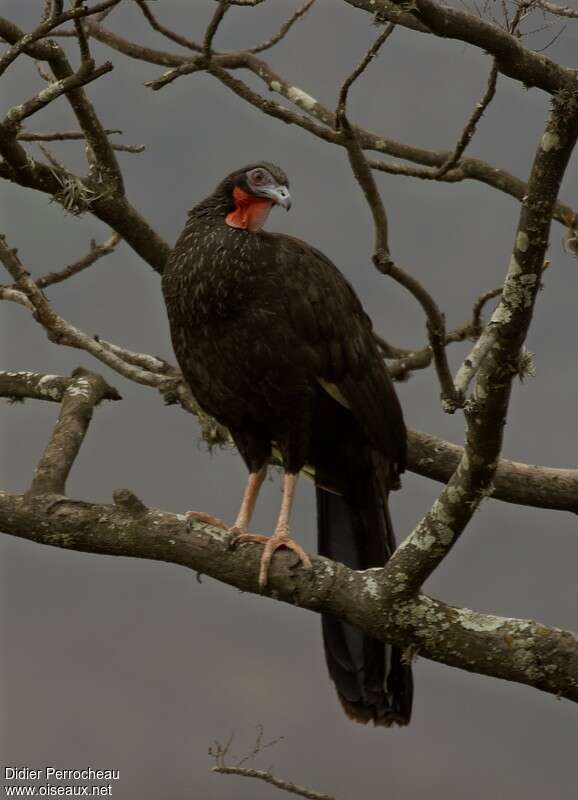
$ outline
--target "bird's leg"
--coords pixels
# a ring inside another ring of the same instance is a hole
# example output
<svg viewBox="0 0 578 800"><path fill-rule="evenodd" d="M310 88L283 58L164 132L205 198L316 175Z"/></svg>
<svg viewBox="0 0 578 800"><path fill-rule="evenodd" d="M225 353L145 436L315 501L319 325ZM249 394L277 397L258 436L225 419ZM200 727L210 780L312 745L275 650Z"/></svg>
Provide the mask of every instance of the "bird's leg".
<svg viewBox="0 0 578 800"><path fill-rule="evenodd" d="M258 495L267 472L267 467L265 464L259 471L250 473L247 482L238 514L235 522L232 528L230 529L231 533L241 533L246 531L251 521Z"/></svg>
<svg viewBox="0 0 578 800"><path fill-rule="evenodd" d="M279 547L284 546L294 551L306 568L311 568L311 561L301 546L289 537L289 522L293 500L298 478L298 474L285 473L283 480L283 497L280 512L275 530L272 537L264 537L252 534L241 534L236 541L255 541L266 544L261 558L259 576L259 587L264 588L267 583L269 567L274 553Z"/></svg>
<svg viewBox="0 0 578 800"><path fill-rule="evenodd" d="M186 516L204 523L227 530L234 534L244 532L250 523L261 486L266 476L268 466L264 465L259 471L250 473L246 485L238 515L233 527L229 526L221 519L204 512L189 511ZM265 540L269 537L263 537Z"/></svg>

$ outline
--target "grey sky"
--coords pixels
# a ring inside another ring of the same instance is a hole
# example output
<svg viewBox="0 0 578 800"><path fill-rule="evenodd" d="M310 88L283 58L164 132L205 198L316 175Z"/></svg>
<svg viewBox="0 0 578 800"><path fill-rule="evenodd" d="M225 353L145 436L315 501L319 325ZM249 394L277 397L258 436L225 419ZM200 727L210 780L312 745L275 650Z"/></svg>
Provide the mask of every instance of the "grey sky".
<svg viewBox="0 0 578 800"><path fill-rule="evenodd" d="M274 796L271 787L211 774L207 745L238 730L240 754L249 747L257 724L285 740L263 756L262 767L342 798L486 798L570 800L576 796L576 712L570 705L538 692L418 660L414 720L406 731L363 728L345 719L325 671L317 616L233 590L170 565L65 552L5 537L0 541L2 564L0 761L7 765L116 768L122 772L114 796L127 800L198 798L247 800ZM272 213L267 227L297 235L326 252L353 282L380 332L403 347L425 342L424 321L411 298L371 268L372 223L343 151L252 110L209 76L187 75L156 94L142 86L163 71L94 45L96 60L112 59L116 70L87 89L105 126L124 130L124 142L147 144L143 155L120 155L131 201L170 243L178 236L188 210L229 171L257 158L278 162L290 176L294 204L290 214ZM114 487L129 486L148 504L177 511L196 508L233 520L246 472L235 452L205 453L193 417L162 403L152 390L130 384L81 353L53 346L23 308L4 303L0 308L2 367L65 374L79 364L100 371L121 391L124 401L99 408L69 484L72 497L109 502ZM442 600L480 610L576 628L576 520L568 515L487 502L425 589ZM393 256L430 288L452 325L465 321L478 294L501 283L509 260L518 208L514 201L473 182L450 185L379 176L389 215ZM351 94L351 117L385 136L432 148L450 148L483 89L490 64L486 55L465 46L398 29ZM561 247L562 229L554 225L547 271L528 345L536 355L536 377L514 388L504 454L517 460L561 466L576 466L578 384L575 329L578 268ZM57 310L72 323L131 348L173 359L158 277L124 244L116 253L77 278L47 291ZM285 78L332 107L342 82L377 34L368 16L341 3L319 0L310 15L266 57ZM46 196L3 184L1 197L2 229L34 276L57 268L83 255L90 237L107 238L105 226L90 217L66 217ZM545 95L500 77L496 95L470 151L525 178L550 102ZM23 492L58 411L54 405L31 402L1 408L0 487ZM427 370L398 387L408 425L461 442L464 420L442 414L432 373ZM215 43L222 49L246 46L269 36L297 3L286 1L230 11ZM438 493L440 486L408 474L392 505L399 539L407 534ZM215 3L166 0L156 8L168 25L199 39ZM41 87L33 63L21 57L2 80L2 113ZM149 31L133 4L123 3L109 25L143 43L176 50ZM293 531L309 550L315 546L315 520L311 487L300 486ZM266 484L253 528L270 532L280 497L277 476ZM76 128L64 99L34 117L31 130ZM1 0L2 14L30 29L43 4L37 0ZM571 23L547 54L575 67L578 27ZM52 148L70 167L81 169L82 145L71 143ZM575 158L567 175L562 197L575 207L578 186ZM543 47L560 26L529 40ZM450 356L455 366L466 349L454 345Z"/></svg>

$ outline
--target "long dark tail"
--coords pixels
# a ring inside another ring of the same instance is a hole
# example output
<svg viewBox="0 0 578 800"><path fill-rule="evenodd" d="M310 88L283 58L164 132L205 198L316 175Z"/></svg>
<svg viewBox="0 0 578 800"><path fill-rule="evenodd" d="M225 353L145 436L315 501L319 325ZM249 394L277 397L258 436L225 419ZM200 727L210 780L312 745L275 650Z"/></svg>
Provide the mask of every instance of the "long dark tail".
<svg viewBox="0 0 578 800"><path fill-rule="evenodd" d="M344 709L350 718L361 723L372 721L377 726L408 725L411 716L413 685L411 667L402 662L401 650L365 635L359 630L329 615L322 615L324 647L328 669ZM387 504L387 492L382 486L377 473L373 472L344 496L321 487L322 475L317 480L318 537L319 553L357 570L383 566L395 548L395 540Z"/></svg>

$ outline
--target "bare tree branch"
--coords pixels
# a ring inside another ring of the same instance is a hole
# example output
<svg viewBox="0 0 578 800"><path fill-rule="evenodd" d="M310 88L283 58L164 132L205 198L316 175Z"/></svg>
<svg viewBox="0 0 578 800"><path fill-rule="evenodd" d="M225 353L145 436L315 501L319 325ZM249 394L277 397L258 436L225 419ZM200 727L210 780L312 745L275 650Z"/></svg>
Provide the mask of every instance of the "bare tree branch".
<svg viewBox="0 0 578 800"><path fill-rule="evenodd" d="M312 556L312 570L303 570L297 565L295 555L280 550L272 564L267 593L279 600L318 612L329 613L347 621L372 636L418 652L423 657L469 671L528 685L554 695L578 702L578 637L571 633L528 620L505 618L450 606L423 595L401 600L398 593L399 586L379 569L358 572L319 556ZM180 564L247 592L259 592L257 578L262 545L250 543L231 551L228 533L181 515L121 502L112 506L77 501L51 495L21 496L0 491L0 530L20 538L78 551L145 558ZM523 652L523 657L512 659L512 652Z"/></svg>
<svg viewBox="0 0 578 800"><path fill-rule="evenodd" d="M92 417L93 410L103 399L121 400L119 393L107 384L101 376L90 373L82 369L77 369L72 374L72 379L63 393L62 404L59 417L48 444L44 451L36 469L29 493L30 495L45 494L64 495L67 479L85 436Z"/></svg>
<svg viewBox="0 0 578 800"><path fill-rule="evenodd" d="M77 72L64 79L52 83L32 98L9 110L4 122L5 127L11 132L17 133L20 124L22 120L32 115L63 94L92 82L113 69L113 65L109 61L99 67L95 67L94 62L90 60L83 63Z"/></svg>
<svg viewBox="0 0 578 800"><path fill-rule="evenodd" d="M310 800L335 800L334 796L317 792L289 781L278 778L268 771L258 770L254 768L223 766L217 765L212 768L213 772L221 774L241 776L260 780L288 793L306 798Z"/></svg>
<svg viewBox="0 0 578 800"><path fill-rule="evenodd" d="M142 47L102 28L102 20L119 0L111 0L88 9L80 0L73 0L72 20L82 62L75 73L58 45L0 19L0 34L12 47L0 62L5 68L22 53L49 64L55 79L40 93L11 111L0 128L0 177L46 193L74 213L91 210L161 273L169 248L126 201L121 173L109 138L81 86L96 72L89 48L89 35L130 56L173 69L149 85L157 89L181 75L204 70L257 109L288 124L295 124L322 140L346 148L355 177L367 199L376 226L374 265L409 290L422 306L428 319L429 347L408 352L382 341L383 353L395 359L389 368L400 377L434 360L447 409L459 407L472 380L477 377L475 389L465 407L468 429L465 449L413 431L409 434L409 464L413 471L448 484L432 508L384 568L357 573L327 559L315 558L312 573L297 568L293 556L281 553L272 568L271 593L281 600L338 617L376 637L448 665L522 683L578 702L578 641L573 634L525 620L506 619L445 605L420 593L424 581L447 555L484 497L578 513L578 470L559 470L514 463L499 458L511 384L525 357L523 347L540 283L552 217L568 227L568 247L575 249L576 214L556 198L578 131L578 106L575 95L576 73L527 48L521 41L518 24L533 4L519 4L512 19L506 18L507 29L430 0L416 0L411 8L400 0L346 0L352 5L411 29L465 41L488 52L494 61L486 90L451 152L429 151L385 139L348 122L347 93L392 31L393 23L384 29L361 63L343 85L335 115L306 92L284 80L254 54L277 44L312 4L311 0L296 10L275 36L252 49L230 53L214 52L213 41L224 15L231 5L257 6L261 0L220 0L200 46L160 24L144 0L136 1L153 29L194 53L183 56ZM62 402L61 415L28 493L22 497L0 492L0 528L15 536L68 548L165 560L186 565L246 591L255 591L260 549L252 544L229 553L227 534L183 517L148 508L127 489L114 492L114 506L94 505L61 497L96 403L114 393L96 376L81 372L68 379L22 373L0 373L0 396L11 398L30 396ZM503 288L483 294L474 306L471 322L446 333L444 317L425 287L394 264L389 252L386 212L372 170L449 183L474 178L515 197L522 203L514 250ZM177 369L156 356L130 351L75 328L56 314L39 288L69 277L95 261L94 250L77 263L34 282L2 238L0 257L17 284L0 288L0 297L30 309L52 341L83 349L130 380L158 389L168 402L177 402L198 416L208 441L227 442L229 433L202 413ZM498 72L553 94L554 107L536 154L528 183L464 154L495 91ZM79 122L78 136L88 142L89 174L83 178L73 175L49 154L49 165L33 160L19 142L43 139L19 130L22 121L64 93ZM478 337L454 382L447 363L448 343ZM300 111L264 97L230 72L244 68ZM279 788L295 787L263 771L223 763L219 770L266 780ZM64 22L62 1L44 4L44 34ZM420 166L366 159L367 149L405 160ZM482 329L483 304L500 295L500 300L488 324ZM100 248L117 244L114 236Z"/></svg>
<svg viewBox="0 0 578 800"><path fill-rule="evenodd" d="M35 30L28 34L22 34L9 50L0 58L0 77L12 62L33 43L46 36L52 29L65 22L72 19L77 20L83 17L96 14L103 10L111 8L119 3L121 0L103 0L105 1L89 8L76 6L69 12L62 12L61 8L55 7L53 13L40 24Z"/></svg>
<svg viewBox="0 0 578 800"><path fill-rule="evenodd" d="M518 373L521 350L531 321L548 243L552 215L557 195L578 135L578 106L572 92L556 95L547 125L536 152L529 181L528 195L522 204L514 248L500 302L486 328L493 341L480 368L473 399L468 403L466 416L468 424L466 446L461 460L445 489L431 509L385 566L388 580L402 582L402 592L416 592L454 545L484 497L493 491L493 483L502 444L502 431L508 408L513 377Z"/></svg>
<svg viewBox="0 0 578 800"><path fill-rule="evenodd" d="M147 0L136 0L137 4L152 28L163 35L167 38L181 46L196 52L200 53L204 50L201 45L194 41L185 37L178 33L167 28L159 22L149 7Z"/></svg>
<svg viewBox="0 0 578 800"><path fill-rule="evenodd" d="M497 462L497 466L493 481L491 495L493 499L515 504L546 509L566 511L578 515L578 470L546 467L522 463L500 458ZM412 472L445 484L451 479L464 457L464 448L429 434L412 430L408 430L408 467Z"/></svg>
<svg viewBox="0 0 578 800"><path fill-rule="evenodd" d="M217 741L209 749L209 753L215 760L215 765L212 769L214 773L235 775L258 779L289 793L313 800L336 800L332 796L319 793L291 782L276 777L270 772L242 766L247 762L252 760L264 750L278 743L280 738L267 742L263 742L263 727L259 724L257 737L252 752L240 760L233 766L227 765L227 759L230 755L230 750L234 737L232 733L224 745Z"/></svg>
<svg viewBox="0 0 578 800"><path fill-rule="evenodd" d="M199 418L208 444L220 445L230 441L227 431L203 413L185 385L177 368L154 356L134 352L95 337L90 337L55 314L33 280L25 273L16 256L0 237L0 259L6 264L17 283L24 287L21 292L4 287L0 288L0 299L12 300L34 310L52 341L85 350L129 380L158 389L167 400L180 403L183 408ZM538 507L578 512L578 471L534 466L502 460L498 462L492 497L508 502ZM462 448L424 433L409 431L409 469L421 475L445 483L451 478L464 455Z"/></svg>
<svg viewBox="0 0 578 800"><path fill-rule="evenodd" d="M67 322L53 310L38 286L24 269L17 256L16 251L9 249L4 237L0 235L0 259L15 281L17 286L27 297L34 309L36 319L45 329L51 341L86 351L125 377L138 383L169 391L174 388L175 378L151 372L139 366L135 366L118 355L104 343L94 337L90 337L79 329Z"/></svg>
<svg viewBox="0 0 578 800"><path fill-rule="evenodd" d="M69 90L67 97L94 155L98 174L81 179L68 172L56 171L31 159L6 126L0 126L0 154L4 160L0 164L0 176L24 186L43 191L69 207L71 200L66 198L72 192L73 209L89 210L116 230L155 270L162 272L169 250L168 246L126 200L120 170L107 136L92 107L81 88ZM58 81L65 80L74 74L61 48L55 45L41 40L27 45L23 51L32 57L49 63ZM0 18L0 36L10 43L18 42L24 35L17 27L7 20Z"/></svg>
<svg viewBox="0 0 578 800"><path fill-rule="evenodd" d="M111 145L91 103L81 88L77 87L69 90L66 95L72 109L89 144L99 171L98 179L102 182L108 193L123 196L124 190L121 172ZM65 81L75 75L62 49L52 42L37 41L27 45L23 51L37 60L47 61L58 82ZM7 42L14 43L22 39L23 34L17 27L7 20L0 18L0 34ZM81 65L79 72L86 68L86 59Z"/></svg>
<svg viewBox="0 0 578 800"><path fill-rule="evenodd" d="M71 386L75 379L70 377L63 377L55 375L46 375L25 371L16 372L0 371L0 397L7 398L11 400L22 400L29 398L57 402L61 402L67 389Z"/></svg>
<svg viewBox="0 0 578 800"><path fill-rule="evenodd" d="M562 66L548 58L525 47L518 36L466 11L439 4L434 0L413 0L410 9L403 0L344 0L348 4L405 27L409 27L441 37L459 40L477 47L493 56L501 73L522 83L526 86L536 86L551 94L566 89L571 89L576 81L576 71ZM419 25L407 24L408 16ZM400 14L400 10L407 13Z"/></svg>
<svg viewBox="0 0 578 800"><path fill-rule="evenodd" d="M395 28L394 24L390 23L383 30L369 49L364 57L358 65L344 82L340 90L336 113L336 127L340 128L340 120L345 117L349 90L353 84L362 74L371 62L377 55L382 46L390 36Z"/></svg>
<svg viewBox="0 0 578 800"><path fill-rule="evenodd" d="M486 109L491 102L495 95L498 72L498 68L495 60L491 68L486 90L482 98L476 106L459 139L453 152L442 165L438 168L436 178L437 180L447 174L453 167L457 166L466 149L470 143L476 131L477 126Z"/></svg>
<svg viewBox="0 0 578 800"><path fill-rule="evenodd" d="M578 9L573 8L566 6L562 6L549 2L546 0L534 0L533 5L542 9L554 15L569 18L578 18Z"/></svg>
<svg viewBox="0 0 578 800"><path fill-rule="evenodd" d="M480 368L484 360L490 351L495 341L495 328L487 325L479 338L459 369L456 375L454 383L456 391L460 393L464 396L471 382Z"/></svg>
<svg viewBox="0 0 578 800"><path fill-rule="evenodd" d="M6 286L0 286L0 300L4 300L14 302L23 306L32 311L35 309L24 293Z"/></svg>
<svg viewBox="0 0 578 800"><path fill-rule="evenodd" d="M67 266L63 269L57 272L51 272L36 280L36 285L42 289L68 279L91 266L103 257L113 252L121 239L120 234L114 233L111 237L98 246L94 240L90 242L90 250L83 258Z"/></svg>
<svg viewBox="0 0 578 800"><path fill-rule="evenodd" d="M342 134L348 154L353 173L365 196L373 217L375 233L375 239L373 261L377 269L384 275L388 275L405 288L418 300L426 314L428 335L441 390L442 404L445 410L452 412L462 404L462 398L455 390L447 359L445 320L433 298L417 280L395 265L391 258L389 250L386 212L372 172L354 131L346 117L346 103L348 90L353 82L362 72L392 31L390 26L381 34L360 64L345 83L341 91L336 117L338 128Z"/></svg>
<svg viewBox="0 0 578 800"><path fill-rule="evenodd" d="M306 0L306 2L295 11L290 18L286 21L275 35L261 44L248 49L248 52L255 54L259 53L271 48L280 42L288 33L296 22L305 16L316 0Z"/></svg>
<svg viewBox="0 0 578 800"><path fill-rule="evenodd" d="M226 0L219 0L217 8L207 28L204 39L202 52L204 58L210 58L212 54L212 42L221 23L224 16L230 7L231 3Z"/></svg>
<svg viewBox="0 0 578 800"><path fill-rule="evenodd" d="M289 83L271 69L267 63L245 51L236 53L213 55L211 72L229 88L256 108L289 124L296 124L325 141L342 144L335 130L335 116L306 91ZM428 180L455 182L470 179L482 182L521 201L527 192L527 184L508 172L475 158L462 158L458 167L440 176L436 169L422 170L403 165L374 160L369 161L371 168L392 174ZM156 50L136 44L89 20L86 24L95 38L130 57L156 64L178 68L155 80L149 81L145 84L154 89L162 88L177 77L202 70L200 63L184 56ZM397 142L355 126L355 130L362 147L438 169L452 156L451 152L432 151ZM280 94L323 123L321 126L311 125L307 118L292 112L252 91L240 81L226 79L226 71L219 72L216 67L227 69L248 69L257 77L266 83L269 89ZM575 213L567 205L556 203L555 219L565 226Z"/></svg>
<svg viewBox="0 0 578 800"><path fill-rule="evenodd" d="M74 141L85 141L86 137L84 133L80 131L66 131L46 133L24 131L20 131L16 137L18 141L33 142ZM145 150L145 145L138 145L111 143L113 150L138 154ZM107 129L103 132L108 135L115 134L121 134L123 131Z"/></svg>

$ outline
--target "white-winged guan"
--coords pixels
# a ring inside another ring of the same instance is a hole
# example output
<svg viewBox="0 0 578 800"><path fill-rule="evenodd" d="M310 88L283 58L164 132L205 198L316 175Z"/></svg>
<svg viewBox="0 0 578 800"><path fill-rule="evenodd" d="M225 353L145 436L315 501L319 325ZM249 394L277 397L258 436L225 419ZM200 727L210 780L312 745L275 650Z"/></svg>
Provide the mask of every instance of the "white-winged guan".
<svg viewBox="0 0 578 800"><path fill-rule="evenodd" d="M224 179L211 195L194 207L163 272L163 287L174 349L184 376L201 408L227 427L250 472L236 524L231 528L239 540L264 542L259 581L265 586L271 557L281 545L295 550L305 568L311 564L304 550L289 537L289 519L298 473L306 465L315 472L319 553L358 570L383 566L396 546L388 509L388 491L397 487L406 462L406 432L399 402L373 335L372 325L350 284L326 256L300 239L261 230L274 204L289 208L291 201L287 177L279 167L263 161L241 168ZM321 621L328 668L345 711L353 719L385 726L409 723L412 701L412 669L402 661L400 650L375 639L327 614ZM264 537L246 532L274 444L282 454L284 471L282 507L273 537Z"/></svg>

